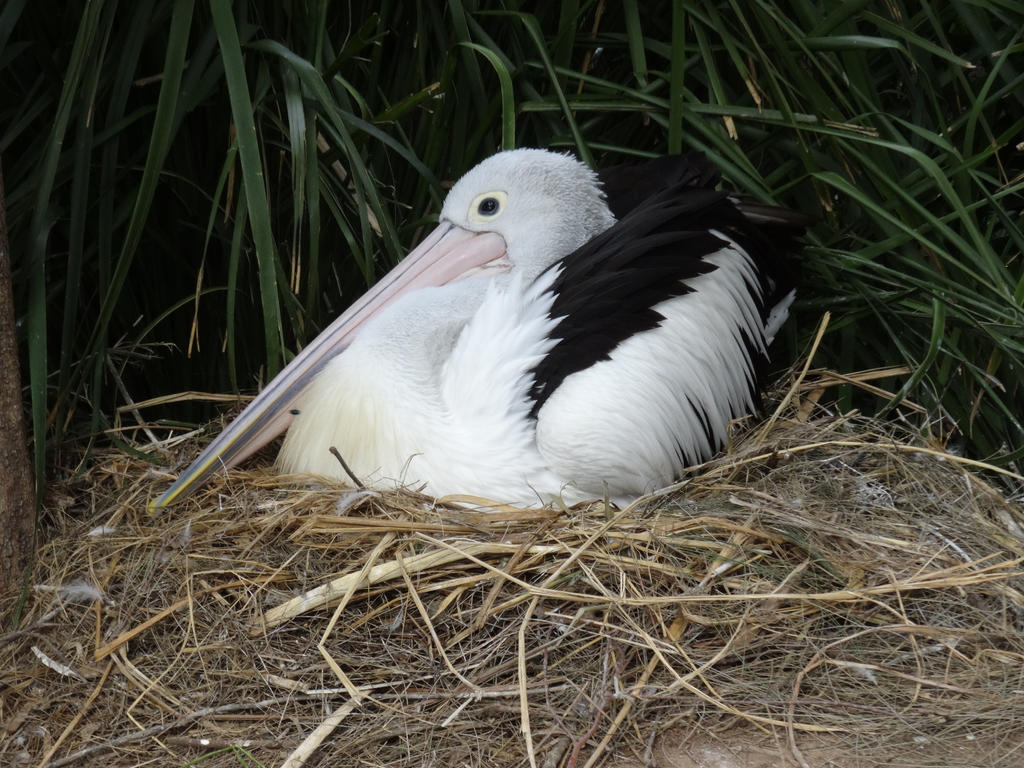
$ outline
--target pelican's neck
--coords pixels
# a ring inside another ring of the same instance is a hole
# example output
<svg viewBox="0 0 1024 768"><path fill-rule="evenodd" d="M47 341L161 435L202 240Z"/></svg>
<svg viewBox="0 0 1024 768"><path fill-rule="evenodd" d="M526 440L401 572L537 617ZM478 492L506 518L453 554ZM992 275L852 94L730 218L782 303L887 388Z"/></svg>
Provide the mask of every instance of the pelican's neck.
<svg viewBox="0 0 1024 768"><path fill-rule="evenodd" d="M488 284L505 276L493 277L472 277L443 286L425 288L403 296L368 322L345 353L372 350L384 366L396 368L395 375L404 372L418 389L423 384L423 377L436 378L439 373L441 362L447 359L460 333L479 307L485 297Z"/></svg>
<svg viewBox="0 0 1024 768"><path fill-rule="evenodd" d="M525 479L544 484L548 472L534 445L534 425L529 415L530 370L551 346L550 293L544 294L537 285L526 287L519 276L473 278L408 294L368 322L347 350L324 366L302 398L278 460L285 471L345 477L328 448L337 447L357 476L371 485L413 484L432 478L446 478L448 486L429 485L431 493L481 493L483 489L503 489L503 499L538 500ZM556 493L561 489L552 481L537 492Z"/></svg>

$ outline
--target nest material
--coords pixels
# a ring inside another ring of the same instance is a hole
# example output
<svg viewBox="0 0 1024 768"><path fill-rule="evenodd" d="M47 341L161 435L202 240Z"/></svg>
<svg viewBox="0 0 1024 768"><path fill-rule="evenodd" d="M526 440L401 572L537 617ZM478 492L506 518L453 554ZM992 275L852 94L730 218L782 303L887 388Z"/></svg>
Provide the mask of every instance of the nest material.
<svg viewBox="0 0 1024 768"><path fill-rule="evenodd" d="M0 765L265 765L410 766L649 765L658 734L718 733L739 723L776 744L780 760L807 765L806 746L828 738L839 765L945 765L1019 765L1024 758L1024 508L947 454L909 443L878 422L820 416L808 421L782 419L738 437L727 455L700 468L673 490L642 499L622 511L598 502L565 510L477 512L410 493L380 493L273 476L269 470L234 472L159 516L146 514L147 503L167 484L161 472L123 455L113 455L57 491L49 510L52 538L40 551L20 630L0 636ZM7 595L0 614L11 616L18 596Z"/></svg>

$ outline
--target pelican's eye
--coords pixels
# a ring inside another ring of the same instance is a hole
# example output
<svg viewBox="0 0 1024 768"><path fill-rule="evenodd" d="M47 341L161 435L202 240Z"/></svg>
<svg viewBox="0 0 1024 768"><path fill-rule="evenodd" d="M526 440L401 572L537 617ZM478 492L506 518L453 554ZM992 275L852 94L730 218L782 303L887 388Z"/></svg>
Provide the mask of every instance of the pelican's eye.
<svg viewBox="0 0 1024 768"><path fill-rule="evenodd" d="M492 221L502 213L507 203L507 195L501 191L492 191L477 196L473 201L470 208L470 218L480 222L487 222Z"/></svg>

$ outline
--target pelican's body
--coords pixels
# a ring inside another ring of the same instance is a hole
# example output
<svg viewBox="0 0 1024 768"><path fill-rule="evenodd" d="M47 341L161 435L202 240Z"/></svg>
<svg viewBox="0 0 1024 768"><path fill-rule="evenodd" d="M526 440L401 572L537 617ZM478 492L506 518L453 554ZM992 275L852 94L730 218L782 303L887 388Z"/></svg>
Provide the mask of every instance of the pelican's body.
<svg viewBox="0 0 1024 768"><path fill-rule="evenodd" d="M706 459L724 443L729 422L757 407L757 369L793 295L784 282L781 250L772 245L724 194L710 189L717 177L701 157L665 159L668 165L613 170L602 180L572 157L538 150L515 150L490 157L461 179L446 198L437 232L302 353L246 412L208 450L157 504L168 502L202 478L224 453L244 455L292 420L278 460L283 471L346 477L330 448L335 446L361 481L374 486L412 485L437 495L468 494L522 505L605 496L624 500L673 482L687 464ZM772 211L767 220L785 223Z"/></svg>

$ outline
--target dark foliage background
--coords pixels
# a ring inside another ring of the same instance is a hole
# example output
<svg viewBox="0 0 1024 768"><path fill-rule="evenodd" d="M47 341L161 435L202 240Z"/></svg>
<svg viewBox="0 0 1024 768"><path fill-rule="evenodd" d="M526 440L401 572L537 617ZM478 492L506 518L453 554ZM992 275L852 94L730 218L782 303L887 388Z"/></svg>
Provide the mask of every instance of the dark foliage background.
<svg viewBox="0 0 1024 768"><path fill-rule="evenodd" d="M304 2L279 3L173 0L63 2L8 0L0 10L0 153L4 165L16 295L35 435L37 469L43 469L45 446L112 431L116 409L127 402L191 390L252 390L413 244L438 210L445 184L502 146L562 147L597 165L647 155L702 149L722 168L727 186L819 217L808 236L799 316L775 351L781 367L797 357L826 308L833 316L815 363L846 372L904 363L915 371L892 386L929 410L919 428L965 443L971 454L998 462L1017 462L1024 453L1024 280L1021 267L1024 112L1024 8L1006 0L931 3L696 0L692 2ZM207 419L213 411L192 401L148 409L145 416L172 424ZM887 403L839 389L840 405L878 409Z"/></svg>

